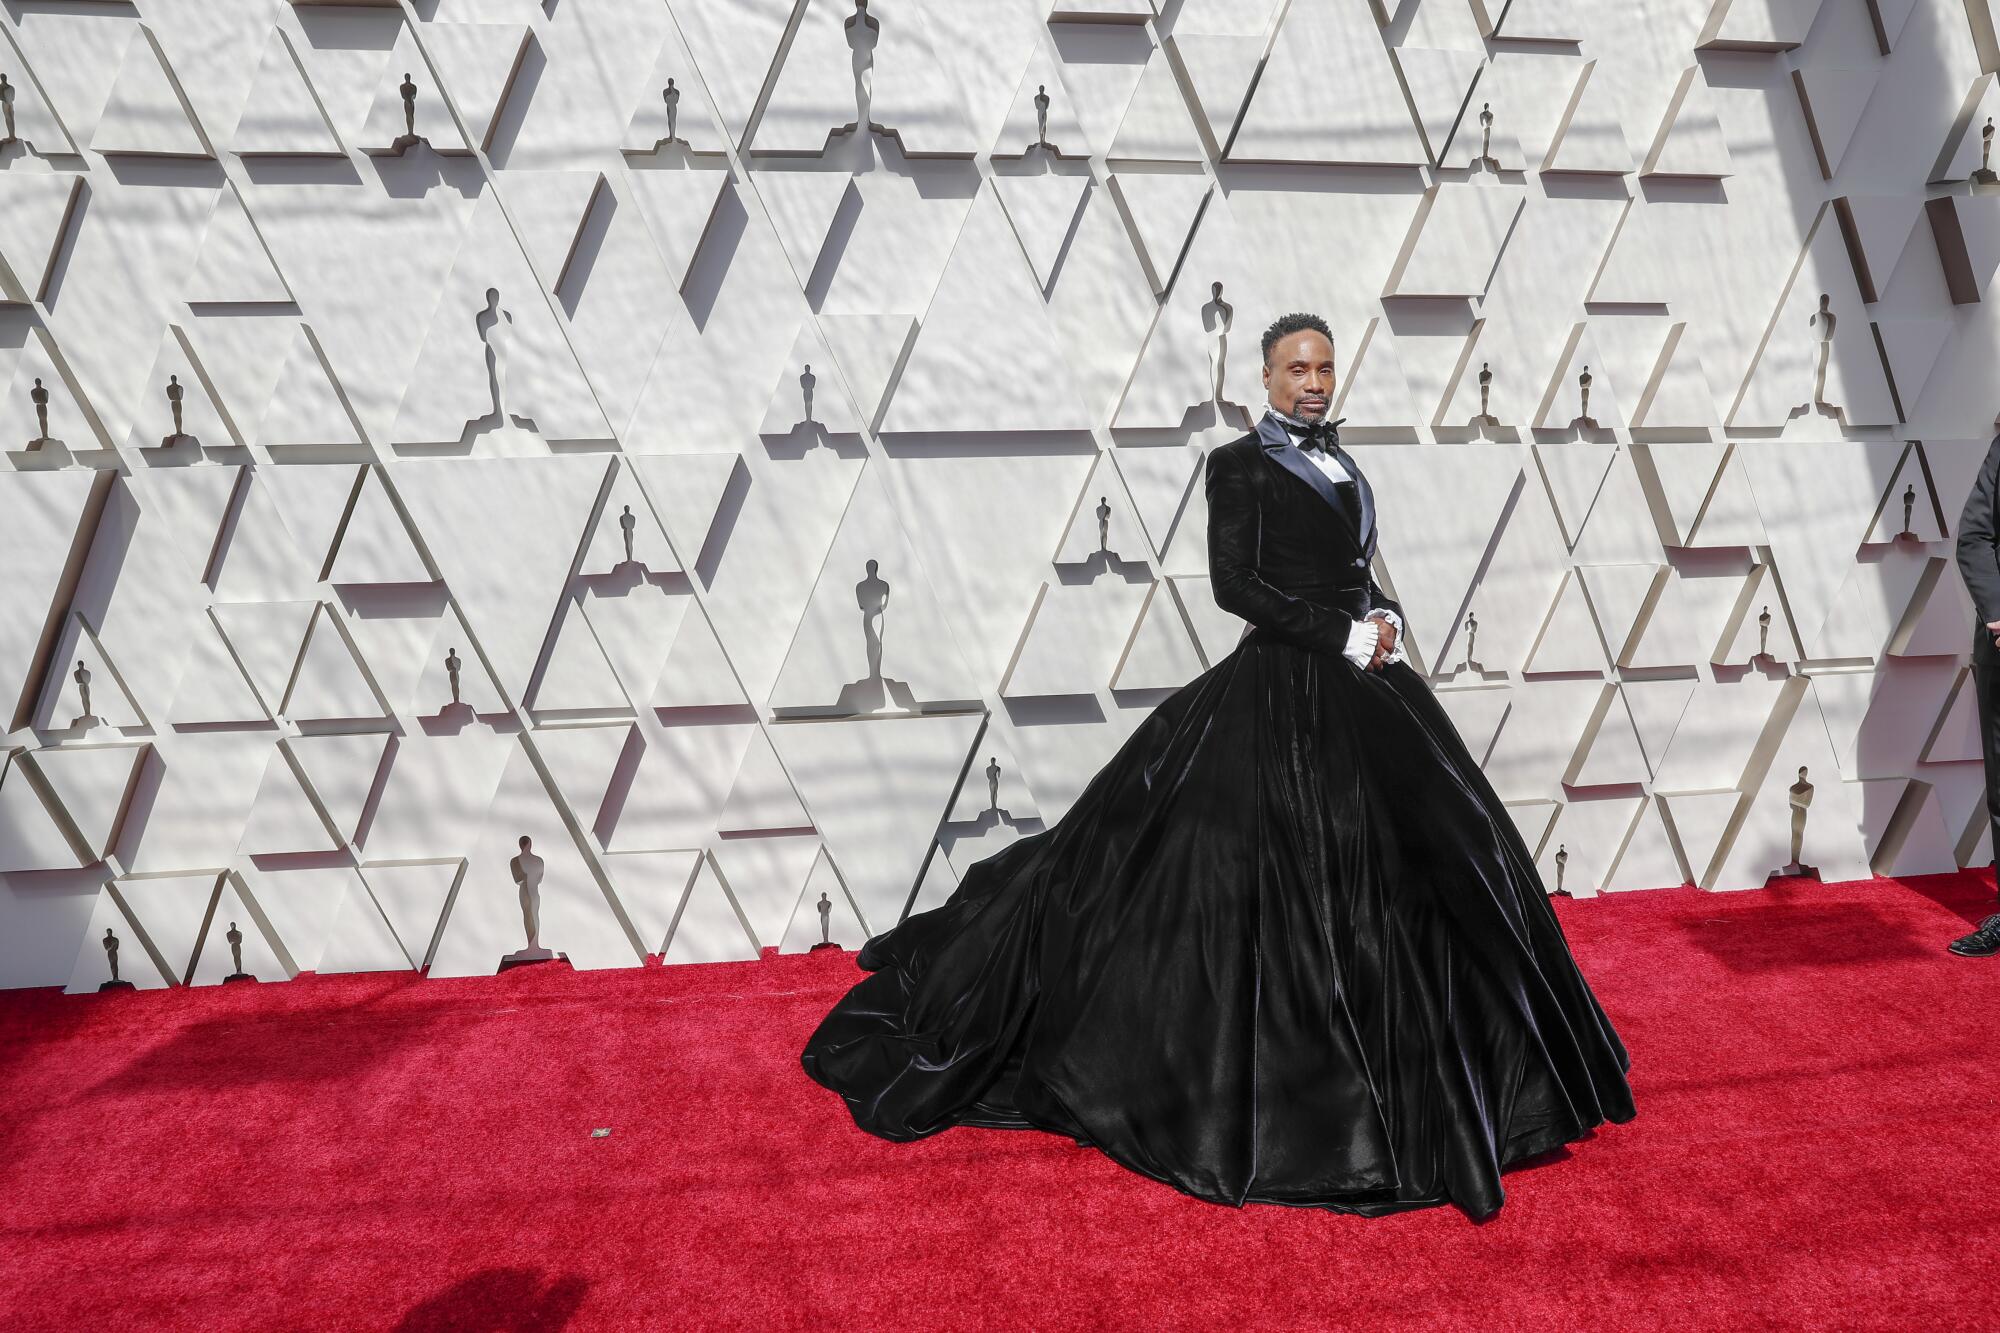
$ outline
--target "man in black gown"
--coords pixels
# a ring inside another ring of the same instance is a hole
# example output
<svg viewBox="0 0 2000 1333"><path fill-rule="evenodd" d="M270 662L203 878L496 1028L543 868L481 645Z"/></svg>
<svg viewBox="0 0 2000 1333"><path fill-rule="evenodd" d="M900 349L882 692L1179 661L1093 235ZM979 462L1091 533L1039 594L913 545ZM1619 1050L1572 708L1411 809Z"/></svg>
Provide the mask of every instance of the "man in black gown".
<svg viewBox="0 0 2000 1333"><path fill-rule="evenodd" d="M902 1142L962 1125L1064 1132L1130 1168L1211 1203L1273 1202L1372 1215L1449 1202L1480 1218L1501 1207L1503 1169L1633 1115L1626 1051L1575 964L1520 833L1403 648L1401 611L1371 577L1376 515L1371 488L1324 418L1333 392L1333 347L1324 321L1300 314L1279 319L1263 340L1270 410L1252 433L1212 450L1205 465L1211 586L1218 605L1250 622L1233 651L1154 708L1053 826L970 865L950 899L868 939L856 960L867 973L823 1018L800 1056L807 1074L840 1094L859 1127Z"/></svg>

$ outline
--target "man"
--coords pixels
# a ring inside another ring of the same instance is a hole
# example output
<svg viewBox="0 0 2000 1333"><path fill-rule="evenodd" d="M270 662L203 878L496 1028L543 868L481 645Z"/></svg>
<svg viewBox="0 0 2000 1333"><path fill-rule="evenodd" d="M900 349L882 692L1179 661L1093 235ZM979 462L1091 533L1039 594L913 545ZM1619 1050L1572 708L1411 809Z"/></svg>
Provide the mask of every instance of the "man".
<svg viewBox="0 0 2000 1333"><path fill-rule="evenodd" d="M1214 489L1237 490L1253 477L1271 478L1257 455L1262 453L1320 493L1344 518L1356 547L1352 565L1367 572L1376 540L1373 492L1338 441L1338 421L1327 422L1335 371L1330 328L1317 315L1293 314L1281 317L1265 331L1262 341L1267 408L1252 434L1213 451L1208 466L1211 505L1216 504ZM1367 671L1407 660L1401 640L1403 624L1399 604L1385 596L1369 571L1352 593L1366 592L1353 606L1354 614L1290 597L1254 574L1255 552L1241 559L1228 552L1210 552L1216 566L1212 590L1219 606L1257 625L1273 619L1293 627L1292 639L1308 647L1324 647L1335 641L1346 658Z"/></svg>
<svg viewBox="0 0 2000 1333"><path fill-rule="evenodd" d="M1974 627L1971 669L1981 733L1987 808L1996 852L2000 854L2000 549L1996 526L1996 497L2000 497L2000 435L1995 435L1960 516L1956 541L1956 562L1976 608L1978 624ZM2000 913L1986 916L1976 930L1949 943L1950 951L1963 956L1988 957L2000 952Z"/></svg>
<svg viewBox="0 0 2000 1333"><path fill-rule="evenodd" d="M868 975L830 1008L800 1054L805 1073L838 1093L862 1130L899 1143L962 1125L1062 1132L1144 1175L1213 1203L1309 1205L1370 1216L1451 1202L1478 1219L1501 1207L1503 1170L1634 1114L1625 1048L1573 961L1529 847L1425 679L1403 659L1401 610L1369 576L1377 520L1370 487L1326 419L1334 387L1333 342L1321 318L1282 316L1262 338L1268 410L1253 432L1210 450L1205 463L1209 581L1217 606L1250 622L1235 648L1150 710L1055 823L966 867L948 900L872 934L855 961Z"/></svg>

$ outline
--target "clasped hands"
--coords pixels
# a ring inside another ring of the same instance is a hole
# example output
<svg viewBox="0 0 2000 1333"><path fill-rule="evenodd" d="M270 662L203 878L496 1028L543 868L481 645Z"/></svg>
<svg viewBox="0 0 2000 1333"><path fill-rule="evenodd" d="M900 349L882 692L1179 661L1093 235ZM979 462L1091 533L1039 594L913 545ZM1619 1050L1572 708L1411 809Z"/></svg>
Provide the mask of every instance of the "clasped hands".
<svg viewBox="0 0 2000 1333"><path fill-rule="evenodd" d="M1387 656L1394 650L1397 636L1396 626L1388 617L1378 612L1372 612L1365 618L1374 622L1378 629L1377 643L1366 669L1371 670L1379 670Z"/></svg>
<svg viewBox="0 0 2000 1333"><path fill-rule="evenodd" d="M1996 648L2000 648L2000 620L1986 623L1985 627L1994 637L1994 641Z"/></svg>

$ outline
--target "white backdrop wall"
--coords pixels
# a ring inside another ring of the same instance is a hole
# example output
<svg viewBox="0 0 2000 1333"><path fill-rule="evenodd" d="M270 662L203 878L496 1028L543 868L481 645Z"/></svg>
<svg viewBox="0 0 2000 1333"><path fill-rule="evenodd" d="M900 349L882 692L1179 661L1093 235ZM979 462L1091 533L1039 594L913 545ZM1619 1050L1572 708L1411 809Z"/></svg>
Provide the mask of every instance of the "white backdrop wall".
<svg viewBox="0 0 2000 1333"><path fill-rule="evenodd" d="M0 984L98 988L108 930L140 987L371 968L490 973L527 941L511 863L525 836L541 860L539 941L583 968L726 959L861 939L946 896L968 864L1053 821L1155 704L1227 653L1242 628L1208 593L1200 462L1259 402L1257 333L1278 312L1316 309L1335 329L1344 429L1381 499L1380 577L1408 610L1411 651L1565 891L1755 887L1792 858L1794 791L1810 791L1799 857L1829 880L1989 861L1968 658L1974 616L1951 557L1959 509L1995 425L2000 196L1979 183L2000 55L1985 0L943 0L406 0L406 4L3 2L0 37L10 136L0 147L0 727Z"/></svg>

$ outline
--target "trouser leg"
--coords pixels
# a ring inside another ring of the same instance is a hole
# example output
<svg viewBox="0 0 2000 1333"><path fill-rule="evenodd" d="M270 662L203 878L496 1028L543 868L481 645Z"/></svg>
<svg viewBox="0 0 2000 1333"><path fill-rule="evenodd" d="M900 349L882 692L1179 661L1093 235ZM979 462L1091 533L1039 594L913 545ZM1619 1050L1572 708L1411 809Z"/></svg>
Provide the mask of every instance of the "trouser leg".
<svg viewBox="0 0 2000 1333"><path fill-rule="evenodd" d="M1993 847L1996 858L2000 858L2000 665L1975 664L1971 667L1979 720L1986 793L1986 806L1993 835Z"/></svg>

